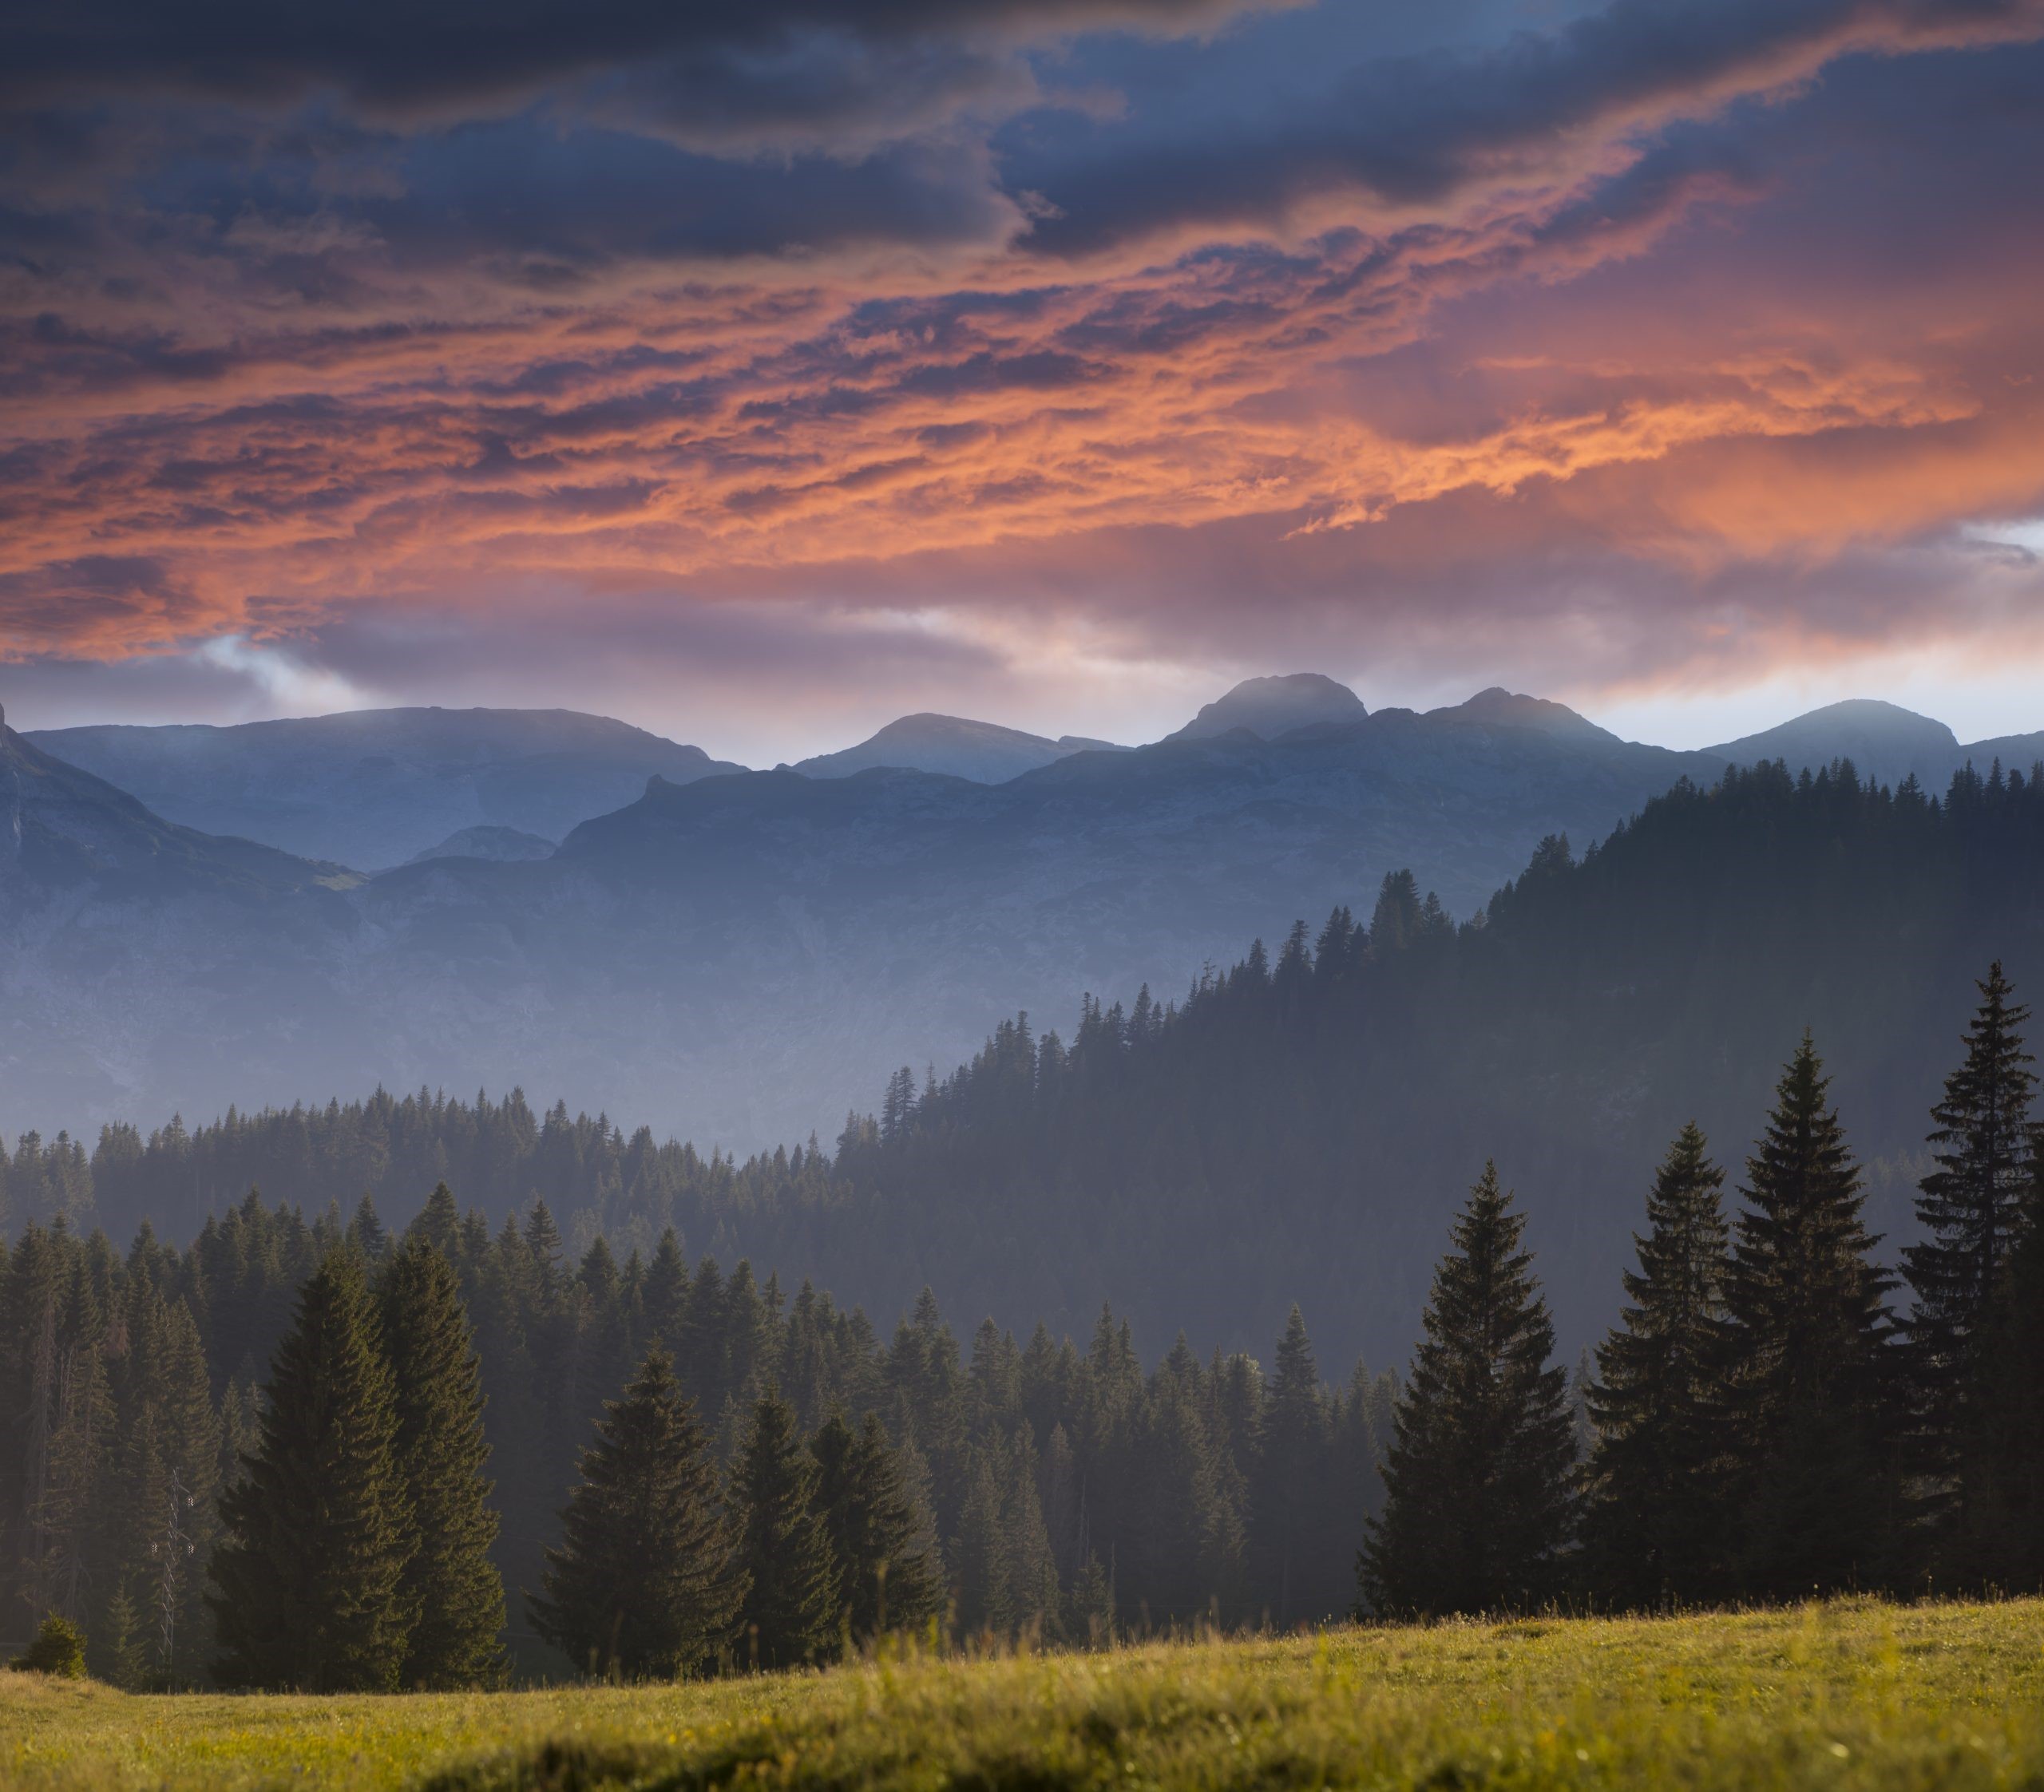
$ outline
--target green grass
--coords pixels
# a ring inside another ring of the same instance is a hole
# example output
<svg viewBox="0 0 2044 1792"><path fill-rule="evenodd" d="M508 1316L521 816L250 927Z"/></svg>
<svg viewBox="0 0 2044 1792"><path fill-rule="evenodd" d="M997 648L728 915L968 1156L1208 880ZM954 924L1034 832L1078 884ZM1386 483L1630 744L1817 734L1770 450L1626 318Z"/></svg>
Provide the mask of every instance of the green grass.
<svg viewBox="0 0 2044 1792"><path fill-rule="evenodd" d="M1641 1621L1572 1620L1331 1632L1321 1638L1159 1644L1095 1655L881 1662L830 1672L695 1686L378 1699L132 1697L101 1687L0 1675L0 1785L38 1788L429 1786L440 1792L497 1792L516 1787L969 1788L984 1792L1326 1786L1816 1788L2044 1787L2044 1602L1904 1608L1850 1600L1780 1612Z"/></svg>

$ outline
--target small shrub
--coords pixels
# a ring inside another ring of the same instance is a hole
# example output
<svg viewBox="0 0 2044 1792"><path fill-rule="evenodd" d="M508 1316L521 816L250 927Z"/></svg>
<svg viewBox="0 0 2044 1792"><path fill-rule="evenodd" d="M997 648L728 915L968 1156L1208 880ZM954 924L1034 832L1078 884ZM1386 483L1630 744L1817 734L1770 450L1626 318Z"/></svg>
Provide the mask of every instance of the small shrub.
<svg viewBox="0 0 2044 1792"><path fill-rule="evenodd" d="M70 1679L85 1678L85 1639L83 1631L76 1624L53 1613L46 1616L29 1648L10 1663L14 1669Z"/></svg>

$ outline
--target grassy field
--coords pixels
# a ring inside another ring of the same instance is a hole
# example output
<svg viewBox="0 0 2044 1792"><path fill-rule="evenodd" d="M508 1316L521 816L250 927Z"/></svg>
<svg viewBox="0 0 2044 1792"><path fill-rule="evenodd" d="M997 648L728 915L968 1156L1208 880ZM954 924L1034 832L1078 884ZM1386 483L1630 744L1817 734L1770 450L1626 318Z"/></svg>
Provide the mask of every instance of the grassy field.
<svg viewBox="0 0 2044 1792"><path fill-rule="evenodd" d="M883 1662L814 1674L696 1686L394 1698L133 1697L101 1687L0 1673L0 1783L10 1787L430 1787L446 1792L644 1787L959 1787L987 1792L1095 1788L1370 1787L2044 1787L2044 1602L1903 1608L1856 1600L1764 1613L1644 1621L1553 1620L1332 1632L1318 1638L1151 1645L1104 1654Z"/></svg>

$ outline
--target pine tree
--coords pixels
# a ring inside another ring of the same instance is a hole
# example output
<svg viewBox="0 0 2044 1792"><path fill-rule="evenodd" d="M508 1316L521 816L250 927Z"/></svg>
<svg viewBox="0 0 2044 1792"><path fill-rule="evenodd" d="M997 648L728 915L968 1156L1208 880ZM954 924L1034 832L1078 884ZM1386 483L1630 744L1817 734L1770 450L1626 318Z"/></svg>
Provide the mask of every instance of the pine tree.
<svg viewBox="0 0 2044 1792"><path fill-rule="evenodd" d="M1301 1311L1294 1303L1281 1339L1261 1413L1251 1501L1261 1601L1281 1630L1304 1616L1324 1616L1323 1537L1329 1517L1328 1454L1329 1429L1315 1359Z"/></svg>
<svg viewBox="0 0 2044 1792"><path fill-rule="evenodd" d="M125 1586L117 1587L107 1604L104 1637L97 1640L104 1664L104 1678L127 1691L141 1691L147 1686L150 1675L147 1643L143 1623Z"/></svg>
<svg viewBox="0 0 2044 1792"><path fill-rule="evenodd" d="M1379 1613L1476 1612L1524 1608L1552 1589L1570 1525L1570 1483L1574 1452L1563 1369L1547 1366L1555 1343L1551 1322L1521 1242L1524 1224L1487 1164L1452 1234L1453 1248L1438 1267L1411 1379L1398 1399L1385 1474L1387 1501L1382 1516L1372 1521L1358 1569L1363 1598Z"/></svg>
<svg viewBox="0 0 2044 1792"><path fill-rule="evenodd" d="M877 1416L869 1413L855 1434L840 1413L834 1413L810 1442L818 1470L816 1501L838 1570L835 1604L854 1642L862 1644L886 1631L913 1631L941 1608L943 1595L941 1572L930 1544L929 1527Z"/></svg>
<svg viewBox="0 0 2044 1792"><path fill-rule="evenodd" d="M797 1439L793 1410L770 1388L755 1403L735 1473L732 1493L741 1528L738 1558L748 1584L739 1619L746 1657L758 1667L772 1670L825 1659L837 1642L841 1614L836 1600L841 1579L828 1535L815 1507L816 1465Z"/></svg>
<svg viewBox="0 0 2044 1792"><path fill-rule="evenodd" d="M487 1684L501 1672L505 1601L501 1577L489 1555L498 1525L483 1473L490 1452L483 1434L481 1371L454 1272L442 1252L416 1234L390 1258L378 1289L383 1337L395 1390L396 1458L413 1521L415 1542L405 1578L420 1608L399 1676L406 1687L434 1689Z"/></svg>
<svg viewBox="0 0 2044 1792"><path fill-rule="evenodd" d="M406 1239L416 1237L435 1247L453 1261L460 1247L461 1216L455 1200L446 1181L438 1181L422 1211L406 1230Z"/></svg>
<svg viewBox="0 0 2044 1792"><path fill-rule="evenodd" d="M1778 1084L1776 1107L1749 1168L1728 1289L1737 1371L1729 1391L1743 1498L1741 1582L1749 1594L1772 1598L1879 1583L1894 1571L1899 1516L1897 1403L1886 1295L1895 1284L1872 1261L1875 1239L1863 1227L1863 1191L1813 1044L1807 1034Z"/></svg>
<svg viewBox="0 0 2044 1792"><path fill-rule="evenodd" d="M136 1361L127 1392L130 1429L120 1485L129 1575L137 1585L138 1612L147 1622L155 1679L173 1687L195 1683L212 1652L203 1565L217 1533L216 1503L223 1441L221 1422L210 1399L206 1355L188 1305L182 1298L168 1306L145 1281L131 1305L130 1357Z"/></svg>
<svg viewBox="0 0 2044 1792"><path fill-rule="evenodd" d="M1060 1592L1056 1562L1037 1487L1039 1460L1026 1424L1006 1450L1006 1484L1003 1492L1000 1533L1001 1566L999 1599L992 1615L995 1626L1002 1634L1055 1642L1060 1634Z"/></svg>
<svg viewBox="0 0 2044 1792"><path fill-rule="evenodd" d="M2023 1220L1986 1326L1975 1432L1979 1469L1978 1495L1969 1525L1970 1558L1964 1565L2014 1593L2030 1594L2044 1588L2044 1135L2032 1139L2030 1185L2026 1193Z"/></svg>
<svg viewBox="0 0 2044 1792"><path fill-rule="evenodd" d="M1587 1464L1585 1537L1590 1580L1602 1595L1629 1608L1705 1600L1724 1590L1727 1578L1723 1470L1727 1439L1723 1383L1729 1366L1725 1284L1730 1266L1729 1234L1721 1197L1725 1172L1708 1157L1705 1138L1693 1121L1681 1130L1659 1169L1647 1199L1648 1235L1635 1237L1640 1268L1622 1279L1630 1304L1598 1351L1587 1398L1596 1436Z"/></svg>
<svg viewBox="0 0 2044 1792"><path fill-rule="evenodd" d="M219 1502L227 1534L211 1559L220 1654L214 1672L224 1685L328 1692L395 1688L415 1610L402 1580L414 1544L394 1453L396 1425L389 1371L378 1344L375 1315L359 1259L350 1251L330 1252L299 1295L295 1327L277 1351L255 1453L243 1462L245 1475Z"/></svg>
<svg viewBox="0 0 2044 1792"><path fill-rule="evenodd" d="M388 1248L388 1234L378 1214L370 1196L364 1193L347 1228L347 1240L371 1265L379 1261Z"/></svg>
<svg viewBox="0 0 2044 1792"><path fill-rule="evenodd" d="M607 1402L595 1442L582 1457L580 1479L562 1515L562 1541L546 1552L543 1594L527 1597L539 1635L592 1675L674 1678L694 1674L728 1649L744 1583L735 1572L704 1433L680 1389L666 1354L656 1347L617 1401Z"/></svg>
<svg viewBox="0 0 2044 1792"><path fill-rule="evenodd" d="M2022 1224L2023 1197L2030 1180L2029 1111L2034 1081L2021 1035L2029 1011L2011 1001L2012 989L1997 961L1979 987L1982 1003L1966 1034L1966 1060L1947 1079L1929 1137L1938 1169L1922 1181L1917 1212L1927 1237L1904 1251L1905 1274L1915 1297L1907 1328L1919 1471L1927 1477L1947 1563L1963 1574L1972 1546L1968 1538L1982 1445L1978 1396L1988 1366L1980 1355L1987 1318Z"/></svg>
<svg viewBox="0 0 2044 1792"><path fill-rule="evenodd" d="M1097 1556L1088 1553L1075 1580L1068 1603L1073 1617L1070 1628L1087 1646L1096 1649L1111 1647L1115 1637L1115 1592L1110 1575Z"/></svg>
<svg viewBox="0 0 2044 1792"><path fill-rule="evenodd" d="M987 1449L975 1450L965 1501L949 1549L956 1596L955 1620L961 1634L970 1638L992 1628L1004 1606L1006 1561L1001 1512L1001 1493L994 1458Z"/></svg>

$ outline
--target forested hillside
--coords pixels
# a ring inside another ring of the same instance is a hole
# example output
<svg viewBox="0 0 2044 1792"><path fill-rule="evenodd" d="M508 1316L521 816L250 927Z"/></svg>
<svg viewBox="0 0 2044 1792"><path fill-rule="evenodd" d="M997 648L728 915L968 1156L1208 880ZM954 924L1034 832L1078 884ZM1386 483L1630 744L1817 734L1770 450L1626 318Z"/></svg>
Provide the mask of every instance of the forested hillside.
<svg viewBox="0 0 2044 1792"><path fill-rule="evenodd" d="M635 781L640 797L567 833L537 809L474 806L463 783L399 777L400 797L450 789L463 801L411 815L402 858L484 818L561 841L546 860L435 856L362 881L356 873L172 827L140 803L0 727L0 1130L14 1133L309 1101L386 1086L530 1090L746 1153L836 1127L847 1107L870 1102L876 1066L957 1061L1003 1012L1067 1013L1083 989L1131 1002L1142 984L1182 991L1202 964L1414 864L1460 913L1477 906L1550 830L1596 837L1685 773L1714 776L1717 761L1623 742L1557 706L1494 692L1424 716L1395 710L1266 742L1241 730L1123 753L1076 752L996 786L888 768L819 780L790 770ZM349 757L339 749L306 787L351 826ZM525 797L557 788L528 761L511 782Z"/></svg>
<svg viewBox="0 0 2044 1792"><path fill-rule="evenodd" d="M1353 1556L1380 1493L1375 1466L1388 1417L1390 1381L1362 1371L1327 1386L1296 1314L1262 1362L1139 1336L1105 1310L1074 1343L1040 1327L1022 1338L982 1323L964 1348L927 1291L885 1332L806 1283L792 1294L745 1263L687 1262L671 1233L645 1252L616 1252L600 1238L571 1257L543 1205L497 1229L440 1191L411 1228L452 1264L480 1359L499 1564L509 1590L512 1659L520 1673L564 1668L535 1639L519 1589L535 1589L594 1420L653 1344L667 1349L723 1466L738 1455L754 1402L777 1387L805 1438L837 1410L854 1426L875 1414L898 1446L918 1549L943 1552L930 1576L965 1630L1111 1624L1199 1620L1222 1600L1229 1621L1339 1615L1353 1599ZM382 1266L394 1243L370 1205L317 1216L251 1197L207 1223L188 1251L164 1247L145 1232L125 1254L62 1226L27 1228L0 1274L0 1641L53 1609L83 1621L98 1671L123 1679L126 1656L180 1683L205 1677L216 1649L205 1567L221 1530L215 1499L256 1447L258 1399L309 1277L337 1247Z"/></svg>
<svg viewBox="0 0 2044 1792"><path fill-rule="evenodd" d="M442 1177L495 1221L543 1197L578 1248L599 1232L647 1250L671 1223L693 1250L751 1256L890 1311L931 1283L967 1311L1080 1330L1108 1297L1149 1332L1185 1323L1231 1347L1252 1348L1297 1298L1337 1350L1391 1361L1412 1338L1431 1256L1452 1207L1488 1154L1520 1193L1567 1350L1603 1324L1638 1198L1669 1137L1693 1118L1726 1161L1742 1158L1778 1068L1807 1027L1832 1069L1845 1125L1869 1172L1872 1222L1895 1248L1907 1232L1927 1113L1950 1063L1976 977L1997 957L2022 991L2044 975L2044 790L2034 776L1962 773L1943 796L1866 786L1848 768L1800 779L1763 767L1705 789L1682 784L1580 860L1551 840L1475 921L1457 926L1405 876L1388 878L1373 903L1207 975L1178 1000L1084 1007L1068 1034L1017 1018L948 1077L897 1071L877 1111L830 1141L735 1162L556 1110L542 1120L519 1098L472 1104L430 1096L225 1120L197 1131L109 1129L95 1147L18 1141L6 1181L14 1221L67 1208L125 1236L144 1216L180 1240L255 1185L313 1209L369 1194L398 1220Z"/></svg>

